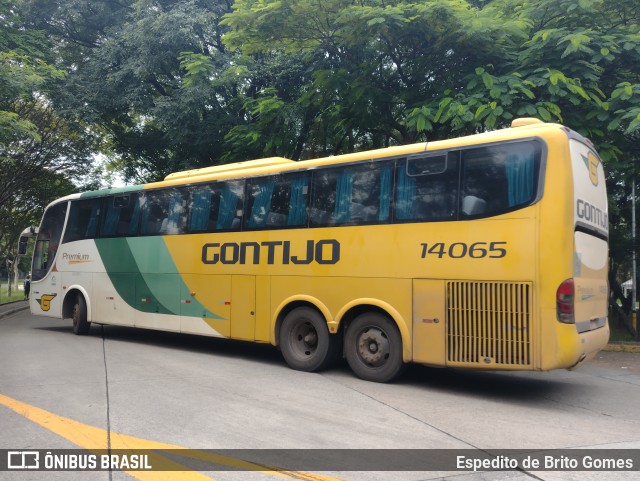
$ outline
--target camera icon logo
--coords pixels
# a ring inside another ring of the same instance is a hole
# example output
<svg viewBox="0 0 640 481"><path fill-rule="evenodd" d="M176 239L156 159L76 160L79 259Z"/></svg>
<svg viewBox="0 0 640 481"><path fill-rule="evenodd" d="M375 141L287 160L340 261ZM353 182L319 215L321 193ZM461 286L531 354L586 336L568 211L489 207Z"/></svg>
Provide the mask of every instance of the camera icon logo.
<svg viewBox="0 0 640 481"><path fill-rule="evenodd" d="M10 470L18 470L39 469L39 461L40 453L37 451L8 451L7 468Z"/></svg>

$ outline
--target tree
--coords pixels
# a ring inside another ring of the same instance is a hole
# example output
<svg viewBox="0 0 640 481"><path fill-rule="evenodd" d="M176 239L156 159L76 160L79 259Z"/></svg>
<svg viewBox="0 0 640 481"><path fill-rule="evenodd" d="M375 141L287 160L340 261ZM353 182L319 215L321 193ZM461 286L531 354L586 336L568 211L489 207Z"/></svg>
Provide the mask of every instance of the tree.
<svg viewBox="0 0 640 481"><path fill-rule="evenodd" d="M52 104L51 99L64 77L64 71L54 66L52 52L47 43L43 32L24 28L22 3L0 0L0 22L4 31L0 43L0 111L0 259L12 262L16 267L15 259L18 235L28 225L37 223L45 205L53 199L52 195L66 194L74 189L68 179L81 180L90 169L93 138L84 125L71 118L61 117Z"/></svg>
<svg viewBox="0 0 640 481"><path fill-rule="evenodd" d="M478 66L485 65L507 55L506 49L524 36L517 22L506 18L498 25L494 18L483 10L474 10L463 0L443 0L411 3L374 1L355 4L342 0L323 1L297 0L282 2L259 2L252 0L238 0L224 22L231 30L224 40L232 48L240 49L246 55L267 55L271 52L302 52L313 76L296 101L308 111L313 106L317 128L309 130L317 135L332 135L331 140L324 138L309 139L309 145L332 145L324 153L335 153L373 147L414 142L430 131L429 138L443 138L451 134L451 122L438 122L439 103L448 93L463 89L466 77ZM459 124L468 126L469 122L464 120Z"/></svg>
<svg viewBox="0 0 640 481"><path fill-rule="evenodd" d="M305 0L273 1L238 0L224 22L232 31L225 36L226 43L248 55L300 51L307 52L307 60L314 63L316 75L311 87L329 102L333 96L349 121L359 120L359 130L381 131L396 143L410 142L427 133L431 139L449 135L453 131L468 132L508 125L515 116L532 115L547 121L563 121L586 134L601 136L606 129L614 130L619 126L633 130L640 126L636 100L632 100L638 75L637 32L638 22L633 2L583 0L542 1L523 4L510 0L486 2L475 8L464 0L441 0L415 3L370 1L356 4L342 0L316 1Z"/></svg>
<svg viewBox="0 0 640 481"><path fill-rule="evenodd" d="M222 145L224 135L235 122L233 113L234 85L218 78L204 86L192 79L197 77L195 62L198 55L206 57L211 77L218 77L230 66L230 59L221 39L222 31L218 21L231 7L226 1L124 0L120 2L103 1L61 0L52 3L42 0L31 0L34 24L47 29L49 38L59 46L74 45L64 51L68 74L63 92L56 100L57 105L81 114L84 120L98 125L108 142L106 147L115 165L121 168L126 179L140 182L160 179L172 171L219 162L223 152Z"/></svg>
<svg viewBox="0 0 640 481"><path fill-rule="evenodd" d="M11 266L7 271L8 277L12 272L17 283L20 265L17 250L20 233L29 226L38 226L46 205L57 198L76 191L77 187L62 174L45 171L40 171L29 185L18 192L11 203L7 203L0 208L0 266ZM8 294L11 294L11 282L8 282Z"/></svg>

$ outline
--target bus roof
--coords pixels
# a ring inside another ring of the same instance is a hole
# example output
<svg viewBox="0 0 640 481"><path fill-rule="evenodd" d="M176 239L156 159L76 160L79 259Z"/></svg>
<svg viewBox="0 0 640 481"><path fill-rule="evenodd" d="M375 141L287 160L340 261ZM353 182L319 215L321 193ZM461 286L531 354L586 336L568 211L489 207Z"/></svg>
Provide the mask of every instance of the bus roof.
<svg viewBox="0 0 640 481"><path fill-rule="evenodd" d="M316 168L321 166L370 160L389 157L398 157L430 151L434 151L457 147L463 147L487 142L508 140L532 134L524 134L524 132L547 130L563 130L566 134L574 133L569 129L559 124L546 123L534 118L518 118L513 121L510 128L503 129L461 137L365 151L300 161L296 161L282 157L272 157L181 171L167 175L164 180L147 184L113 188L87 192L79 196L85 198L124 193L145 189L165 187L218 180L264 175L287 171ZM80 194L73 194L57 201L77 198Z"/></svg>
<svg viewBox="0 0 640 481"><path fill-rule="evenodd" d="M186 180L193 181L200 177L207 177L221 173L234 172L255 168L277 166L275 165L289 164L296 161L281 157L266 158L248 161L225 164L190 170L173 173L165 177L165 181L176 180Z"/></svg>
<svg viewBox="0 0 640 481"><path fill-rule="evenodd" d="M564 130L567 134L571 130L559 124L545 123L535 118L518 118L513 121L511 127L503 129L447 139L378 149L300 161L296 161L280 157L274 157L190 170L170 174L162 181L145 185L145 188L157 188L183 184L273 174L279 172L314 168L321 166L403 156L425 152L474 145L480 143L496 141L502 141L520 137L524 131L557 130Z"/></svg>

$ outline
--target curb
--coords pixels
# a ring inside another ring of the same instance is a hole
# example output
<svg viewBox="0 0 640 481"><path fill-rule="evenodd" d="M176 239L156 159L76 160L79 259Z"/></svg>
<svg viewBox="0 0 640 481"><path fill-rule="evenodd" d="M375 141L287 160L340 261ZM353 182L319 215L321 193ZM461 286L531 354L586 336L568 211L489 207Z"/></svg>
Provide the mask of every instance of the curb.
<svg viewBox="0 0 640 481"><path fill-rule="evenodd" d="M0 312L0 319L7 317L15 313L25 310L29 309L29 304L17 307L15 307L11 308L3 312ZM20 302L22 301L18 301L16 302Z"/></svg>
<svg viewBox="0 0 640 481"><path fill-rule="evenodd" d="M606 346L602 351L617 352L636 353L640 353L640 343L611 343Z"/></svg>

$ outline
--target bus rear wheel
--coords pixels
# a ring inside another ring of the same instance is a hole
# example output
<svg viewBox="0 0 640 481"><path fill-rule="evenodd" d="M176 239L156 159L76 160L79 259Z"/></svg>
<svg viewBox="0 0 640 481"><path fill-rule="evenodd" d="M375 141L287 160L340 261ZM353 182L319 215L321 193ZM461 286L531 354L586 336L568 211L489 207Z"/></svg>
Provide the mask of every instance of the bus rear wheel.
<svg viewBox="0 0 640 481"><path fill-rule="evenodd" d="M87 319L87 311L86 302L82 294L78 294L73 305L72 310L73 332L77 335L81 335L85 334L89 332L90 324Z"/></svg>
<svg viewBox="0 0 640 481"><path fill-rule="evenodd" d="M282 354L285 360L290 367L297 370L309 372L317 371L328 367L336 361L340 354L341 345L339 336L329 334L326 322L322 315L313 308L305 307L299 307L294 309L285 317L280 330L279 341Z"/></svg>
<svg viewBox="0 0 640 481"><path fill-rule="evenodd" d="M389 382L398 376L404 368L402 352L402 340L398 329L394 322L385 315L374 312L358 315L347 328L345 338L345 354L349 365L356 375L365 380L377 382Z"/></svg>

